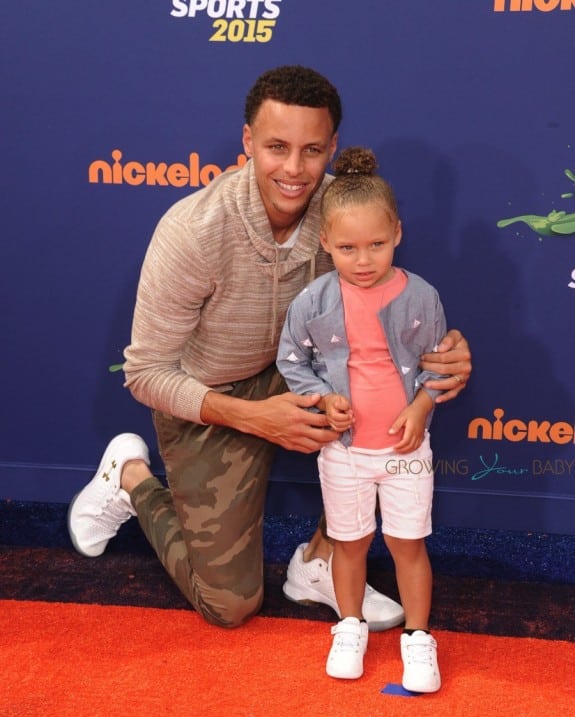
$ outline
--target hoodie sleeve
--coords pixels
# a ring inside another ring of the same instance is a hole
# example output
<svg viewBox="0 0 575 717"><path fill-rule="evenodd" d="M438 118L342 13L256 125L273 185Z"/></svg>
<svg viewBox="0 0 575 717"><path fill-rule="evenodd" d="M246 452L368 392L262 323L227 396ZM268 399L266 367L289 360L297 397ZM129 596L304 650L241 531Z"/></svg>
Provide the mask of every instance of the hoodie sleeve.
<svg viewBox="0 0 575 717"><path fill-rule="evenodd" d="M333 392L332 386L316 374L315 361L316 349L312 338L306 326L311 297L308 290L304 290L294 300L289 307L279 342L277 364L278 369L285 379L290 391L300 395L315 393L323 395Z"/></svg>

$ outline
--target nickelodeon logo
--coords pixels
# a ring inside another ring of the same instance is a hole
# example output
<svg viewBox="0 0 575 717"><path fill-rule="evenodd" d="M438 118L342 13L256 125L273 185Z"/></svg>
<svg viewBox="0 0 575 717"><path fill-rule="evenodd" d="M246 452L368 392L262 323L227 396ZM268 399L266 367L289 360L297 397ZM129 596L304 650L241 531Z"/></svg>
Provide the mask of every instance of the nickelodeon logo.
<svg viewBox="0 0 575 717"><path fill-rule="evenodd" d="M493 8L495 12L529 12L536 10L543 12L548 12L559 9L562 10L572 10L575 6L575 0L494 0L494 6Z"/></svg>
<svg viewBox="0 0 575 717"><path fill-rule="evenodd" d="M224 169L214 164L201 165L199 154L195 152L190 153L187 163L176 162L172 164L134 161L122 162L123 154L121 150L116 149L111 152L113 163L102 160L96 160L91 163L88 170L88 183L117 185L126 184L133 186L145 185L149 186L196 187L206 186L216 177L225 171L241 168L247 163L247 157L243 154L237 154L237 163L229 166Z"/></svg>
<svg viewBox="0 0 575 717"><path fill-rule="evenodd" d="M484 418L476 418L469 422L467 437L471 439L498 440L497 441L505 440L510 442L553 443L562 445L575 442L575 425L562 421L553 423L549 421L522 420L514 418L503 421L505 411L499 407L493 411L494 421Z"/></svg>

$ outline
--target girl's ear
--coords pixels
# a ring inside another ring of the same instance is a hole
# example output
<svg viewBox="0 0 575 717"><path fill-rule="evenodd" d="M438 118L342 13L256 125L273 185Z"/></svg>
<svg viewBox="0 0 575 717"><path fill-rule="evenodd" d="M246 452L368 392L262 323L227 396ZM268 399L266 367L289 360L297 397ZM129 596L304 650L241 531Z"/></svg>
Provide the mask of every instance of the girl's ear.
<svg viewBox="0 0 575 717"><path fill-rule="evenodd" d="M394 247L396 247L400 244L402 237L402 227L401 222L402 221L398 220L396 230L396 234L394 242Z"/></svg>

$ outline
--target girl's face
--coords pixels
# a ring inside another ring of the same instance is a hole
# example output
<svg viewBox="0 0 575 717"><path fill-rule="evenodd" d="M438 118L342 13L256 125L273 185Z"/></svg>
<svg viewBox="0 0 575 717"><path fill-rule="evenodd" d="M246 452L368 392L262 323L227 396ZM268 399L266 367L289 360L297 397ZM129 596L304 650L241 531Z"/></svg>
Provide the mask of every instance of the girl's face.
<svg viewBox="0 0 575 717"><path fill-rule="evenodd" d="M380 203L355 204L336 210L327 218L324 229L320 235L322 246L332 257L335 267L342 278L349 283L364 288L368 288L388 281L393 275L392 265L395 247L401 242L401 223L397 218L393 218L387 208Z"/></svg>

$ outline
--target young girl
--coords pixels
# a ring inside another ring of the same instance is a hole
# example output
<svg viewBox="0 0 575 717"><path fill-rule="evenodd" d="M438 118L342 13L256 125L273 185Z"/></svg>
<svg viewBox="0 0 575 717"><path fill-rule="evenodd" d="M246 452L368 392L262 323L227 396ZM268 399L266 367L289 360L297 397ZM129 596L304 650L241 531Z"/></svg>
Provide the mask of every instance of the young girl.
<svg viewBox="0 0 575 717"><path fill-rule="evenodd" d="M277 365L293 393L322 395L317 408L325 412L332 427L340 433L340 439L322 448L318 461L328 535L334 542L332 570L341 621L332 628L333 641L325 669L331 677L351 679L361 677L369 633L361 608L365 589L367 552L376 530L376 502L379 498L384 539L394 561L398 586L406 618L401 644L404 689L419 692L433 692L441 688L435 641L428 630L432 585L432 575L424 538L430 534L433 487L432 458L428 431L437 392L422 387L425 380L438 377L419 371L420 354L434 350L447 329L443 309L436 291L422 278L393 265L394 252L403 233L392 188L376 173L376 158L369 149L353 147L343 151L334 164L335 178L322 197L320 241L331 256L336 270L314 281L296 297L289 309L279 346Z"/></svg>

